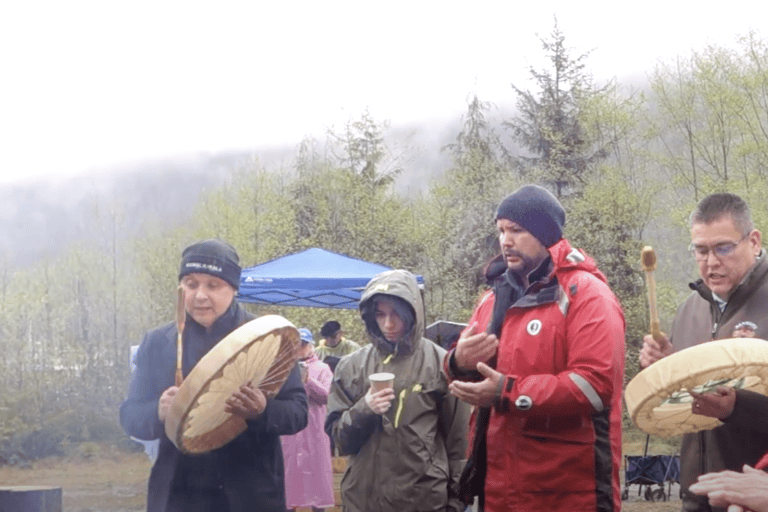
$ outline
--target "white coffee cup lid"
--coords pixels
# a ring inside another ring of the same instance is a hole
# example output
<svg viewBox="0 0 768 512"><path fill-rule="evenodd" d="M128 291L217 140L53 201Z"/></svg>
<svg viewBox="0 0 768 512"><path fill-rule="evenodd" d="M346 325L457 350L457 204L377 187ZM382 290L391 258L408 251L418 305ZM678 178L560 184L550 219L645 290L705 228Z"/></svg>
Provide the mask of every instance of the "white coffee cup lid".
<svg viewBox="0 0 768 512"><path fill-rule="evenodd" d="M380 382L384 381L393 380L395 376L394 374L386 372L382 372L380 373L376 373L369 375L369 380L372 381Z"/></svg>

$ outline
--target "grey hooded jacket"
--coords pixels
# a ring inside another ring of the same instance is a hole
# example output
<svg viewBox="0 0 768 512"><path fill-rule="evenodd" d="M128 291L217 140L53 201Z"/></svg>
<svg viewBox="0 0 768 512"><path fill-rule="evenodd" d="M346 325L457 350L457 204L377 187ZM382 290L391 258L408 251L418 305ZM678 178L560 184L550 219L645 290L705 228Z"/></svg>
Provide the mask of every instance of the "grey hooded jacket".
<svg viewBox="0 0 768 512"><path fill-rule="evenodd" d="M367 334L370 344L341 360L336 369L329 399L325 428L343 455L349 455L349 464L341 484L343 508L348 512L371 512L462 511L464 507L452 491L465 464L469 406L449 395L447 381L441 369L445 350L422 336L425 330L424 305L415 277L407 271L393 270L377 275L367 286L360 301L360 311L367 323ZM383 338L370 314L372 307L371 299L379 293L404 299L413 309L415 321L410 331L394 346ZM374 414L363 399L369 388L368 374L384 371L395 374L394 389L396 397L390 409L382 415Z"/></svg>

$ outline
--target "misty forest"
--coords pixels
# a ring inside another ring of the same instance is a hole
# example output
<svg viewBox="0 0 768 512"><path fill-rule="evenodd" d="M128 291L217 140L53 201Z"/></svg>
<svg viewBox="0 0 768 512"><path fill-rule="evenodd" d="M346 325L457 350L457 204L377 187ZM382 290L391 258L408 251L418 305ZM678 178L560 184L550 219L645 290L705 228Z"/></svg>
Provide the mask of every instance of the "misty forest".
<svg viewBox="0 0 768 512"><path fill-rule="evenodd" d="M740 195L751 205L757 229L768 230L768 43L754 33L742 35L733 47L709 46L656 65L643 84L597 83L588 72L589 53L570 48L558 25L540 40L547 65L527 70L531 85L510 84L510 114L470 93L465 111L443 152L445 165L437 174L407 169L408 151L390 142L390 123L365 110L342 127L329 129L325 140L305 139L282 164L268 168L256 154L227 168L227 178L185 197L183 175L166 184L153 200L185 202L188 209L178 216L126 209L127 191L101 198L89 214L89 229L56 252L26 264L6 262L0 275L0 380L0 463L63 453L78 442L99 441L132 444L118 426L117 410L126 393L130 376L129 353L145 331L173 320L180 250L197 240L218 236L237 247L243 268L312 247L316 247L424 275L428 323L438 320L466 322L484 285L483 265L499 251L493 216L498 201L524 183L540 183L557 195L567 210L566 238L595 258L623 305L627 324L627 382L637 371L637 350L649 323L647 292L640 262L641 248L652 245L658 257L657 281L662 328L667 327L697 270L688 252L687 216L697 201L710 192L729 191ZM324 321L338 318L351 338L363 342L363 327L355 310L247 306L257 314L276 313L317 333ZM397 184L403 180L424 181L418 193L404 194Z"/></svg>

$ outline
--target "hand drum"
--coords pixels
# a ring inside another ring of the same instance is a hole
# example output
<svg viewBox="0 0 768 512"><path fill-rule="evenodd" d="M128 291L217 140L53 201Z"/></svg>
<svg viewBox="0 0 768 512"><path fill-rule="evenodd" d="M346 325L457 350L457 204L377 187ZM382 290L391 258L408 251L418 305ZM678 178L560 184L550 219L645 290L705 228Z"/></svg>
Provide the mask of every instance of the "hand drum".
<svg viewBox="0 0 768 512"><path fill-rule="evenodd" d="M224 338L199 361L182 383L170 409L165 424L166 435L180 451L190 454L204 453L227 444L246 429L246 422L240 417L224 412L225 402L236 389L249 382L260 389L268 399L278 393L296 362L300 340L298 331L289 321L279 315L267 315L253 320L239 327Z"/></svg>

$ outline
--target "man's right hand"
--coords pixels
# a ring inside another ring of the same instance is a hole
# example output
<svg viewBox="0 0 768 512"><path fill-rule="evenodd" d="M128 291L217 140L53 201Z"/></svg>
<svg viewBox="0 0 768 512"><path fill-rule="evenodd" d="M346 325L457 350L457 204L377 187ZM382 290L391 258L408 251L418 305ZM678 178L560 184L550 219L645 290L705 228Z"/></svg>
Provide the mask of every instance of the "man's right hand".
<svg viewBox="0 0 768 512"><path fill-rule="evenodd" d="M394 389L390 388L386 388L374 393L373 388L370 388L364 398L366 403L373 413L380 415L386 413L390 408L395 397Z"/></svg>
<svg viewBox="0 0 768 512"><path fill-rule="evenodd" d="M164 423L167 416L168 411L180 387L175 386L171 386L164 391L159 400L158 405L158 415L161 423Z"/></svg>
<svg viewBox="0 0 768 512"><path fill-rule="evenodd" d="M669 355L673 352L672 344L666 336L662 334L662 338L657 342L650 334L643 337L643 346L639 354L639 360L640 366L644 368L649 366L655 362Z"/></svg>
<svg viewBox="0 0 768 512"><path fill-rule="evenodd" d="M476 370L478 362L487 363L496 355L499 342L495 335L482 332L475 334L477 327L477 323L475 322L463 332L457 343L454 354L456 366L464 372Z"/></svg>

